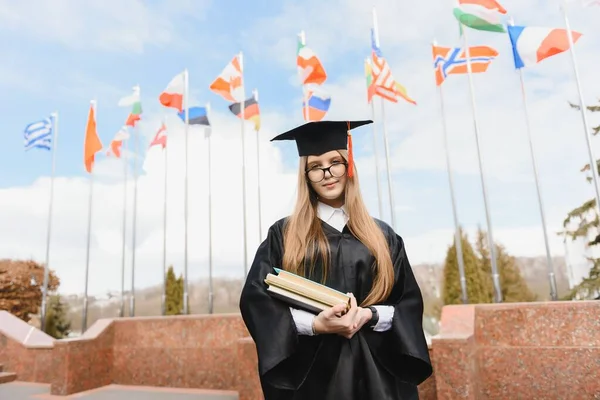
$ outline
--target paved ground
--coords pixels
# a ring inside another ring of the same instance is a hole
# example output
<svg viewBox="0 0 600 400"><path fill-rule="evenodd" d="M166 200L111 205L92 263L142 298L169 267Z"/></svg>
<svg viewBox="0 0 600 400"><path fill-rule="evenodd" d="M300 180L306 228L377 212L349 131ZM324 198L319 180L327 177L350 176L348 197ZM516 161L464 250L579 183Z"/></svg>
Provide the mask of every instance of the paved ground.
<svg viewBox="0 0 600 400"><path fill-rule="evenodd" d="M10 383L0 384L0 400L10 400L33 399L35 395L50 393L50 385L24 384L19 383L21 382L12 382Z"/></svg>
<svg viewBox="0 0 600 400"><path fill-rule="evenodd" d="M92 400L195 400L239 400L237 393L224 391L224 392L208 390L164 388L159 388L132 386L111 385L101 388L79 393L69 396L50 396L50 385L37 384L33 384L22 382L11 382L13 383L0 384L0 400L69 400L73 399Z"/></svg>

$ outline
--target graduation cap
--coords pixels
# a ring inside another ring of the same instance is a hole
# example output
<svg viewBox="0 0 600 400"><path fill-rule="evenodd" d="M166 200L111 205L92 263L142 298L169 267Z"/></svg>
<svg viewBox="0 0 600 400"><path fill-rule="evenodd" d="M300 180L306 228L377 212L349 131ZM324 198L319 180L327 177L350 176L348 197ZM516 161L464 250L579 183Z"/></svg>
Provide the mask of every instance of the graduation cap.
<svg viewBox="0 0 600 400"><path fill-rule="evenodd" d="M297 145L299 156L319 155L334 150L348 150L348 176L353 177L353 163L352 140L350 130L374 122L370 120L364 120L360 121L312 121L274 137L271 141L286 140L295 140Z"/></svg>

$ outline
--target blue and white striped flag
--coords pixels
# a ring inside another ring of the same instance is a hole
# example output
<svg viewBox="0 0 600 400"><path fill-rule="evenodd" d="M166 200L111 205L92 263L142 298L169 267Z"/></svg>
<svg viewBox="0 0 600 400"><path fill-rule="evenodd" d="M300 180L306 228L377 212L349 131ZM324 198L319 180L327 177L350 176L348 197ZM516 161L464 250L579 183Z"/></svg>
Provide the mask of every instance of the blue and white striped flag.
<svg viewBox="0 0 600 400"><path fill-rule="evenodd" d="M24 131L24 142L25 152L33 148L38 148L47 150L51 150L53 129L52 116L47 118L27 125Z"/></svg>

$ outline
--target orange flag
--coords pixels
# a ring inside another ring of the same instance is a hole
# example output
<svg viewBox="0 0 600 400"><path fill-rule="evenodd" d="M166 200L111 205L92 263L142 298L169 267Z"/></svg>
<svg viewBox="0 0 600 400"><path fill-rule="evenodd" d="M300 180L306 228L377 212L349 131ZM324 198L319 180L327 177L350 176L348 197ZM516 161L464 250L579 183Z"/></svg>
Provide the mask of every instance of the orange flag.
<svg viewBox="0 0 600 400"><path fill-rule="evenodd" d="M93 104L91 104L87 123L85 140L84 145L84 162L87 173L92 173L92 169L95 159L95 153L102 150L103 146L98 136L95 115L95 109Z"/></svg>

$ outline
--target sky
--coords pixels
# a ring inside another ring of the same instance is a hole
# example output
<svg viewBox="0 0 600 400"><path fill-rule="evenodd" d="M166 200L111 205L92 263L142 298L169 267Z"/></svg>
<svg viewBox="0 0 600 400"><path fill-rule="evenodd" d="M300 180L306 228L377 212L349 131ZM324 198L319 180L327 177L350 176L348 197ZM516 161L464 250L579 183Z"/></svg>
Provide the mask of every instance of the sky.
<svg viewBox="0 0 600 400"><path fill-rule="evenodd" d="M452 3L426 0L416 3L381 0L288 1L132 0L67 0L19 2L0 0L0 50L4 57L0 67L0 124L3 140L0 159L0 257L45 261L50 192L51 153L41 150L23 151L24 126L58 111L59 121L49 263L61 279L61 293L83 293L85 282L88 206L92 189L92 216L89 261L89 295L100 295L121 290L123 236L124 162L98 153L92 181L83 165L83 141L90 100L97 100L98 133L105 147L125 121L129 110L116 106L120 98L129 95L134 85L141 85L143 116L138 129L138 152L135 139L128 142L125 274L125 289L140 288L162 282L163 252L164 152L148 146L164 118L170 135L167 156L167 261L180 274L184 268L184 202L185 138L182 120L158 103L159 94L176 74L189 69L191 105L210 104L211 137L208 141L201 127L189 128L188 165L188 272L190 280L206 276L209 269L209 193L212 201L212 267L215 275L243 278L245 247L248 267L271 224L290 213L296 197L297 155L294 143L271 143L271 137L302 123L302 92L296 69L297 34L304 29L307 44L321 59L329 76L323 88L333 96L327 120L373 119L371 106L367 104L363 60L369 56L373 6L377 9L380 46L397 80L418 103L384 103L397 233L404 238L411 264L442 262L453 237L454 226L443 143L440 99L433 75L431 41L444 46L462 45ZM529 151L522 94L507 35L468 30L469 45L492 45L500 54L485 73L473 76L480 144L494 239L515 256L545 256L544 240ZM527 100L552 253L561 257L566 251L557 234L567 213L594 195L580 170L588 159L581 115L567 104L579 100L569 53L562 53L524 71ZM478 226L486 226L467 76L453 75L442 85L459 220L471 237ZM391 223L382 131L382 109L379 99L375 103L377 150L373 145L373 126L359 128L353 133L356 163L364 199L372 215ZM584 8L576 1L568 5L571 27L584 35L575 46L585 102L594 105L600 94L600 81L596 78L600 44L600 7ZM246 93L258 89L263 128L258 133L246 122L242 146L241 121L228 111L227 102L209 90L209 85L238 52L243 52ZM501 2L518 25L565 27L558 1L506 1ZM135 244L133 238L134 163L139 166ZM375 166L376 157L380 165L383 214L379 215ZM210 144L212 188L209 192L207 159ZM258 186L261 199L261 227L258 215ZM246 206L246 237L244 241L244 197ZM257 148L260 161L260 186L257 171ZM590 124L597 125L600 121L590 113ZM246 179L246 195L242 190L242 173Z"/></svg>

